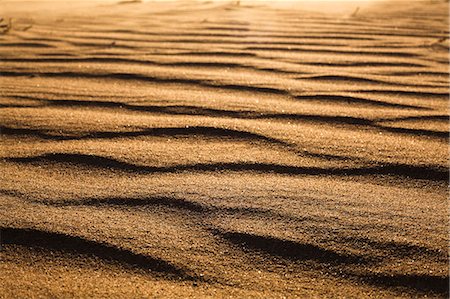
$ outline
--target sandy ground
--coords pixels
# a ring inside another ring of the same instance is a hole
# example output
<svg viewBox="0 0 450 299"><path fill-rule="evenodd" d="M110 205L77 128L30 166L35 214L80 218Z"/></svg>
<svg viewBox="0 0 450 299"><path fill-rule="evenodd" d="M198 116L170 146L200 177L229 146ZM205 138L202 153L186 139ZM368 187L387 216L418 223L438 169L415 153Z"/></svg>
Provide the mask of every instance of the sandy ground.
<svg viewBox="0 0 450 299"><path fill-rule="evenodd" d="M0 216L1 237L0 298L205 298L279 298L448 297L448 98L448 1L325 4L242 2L241 3L202 1L121 3L112 2L0 1L0 101L1 155Z"/></svg>

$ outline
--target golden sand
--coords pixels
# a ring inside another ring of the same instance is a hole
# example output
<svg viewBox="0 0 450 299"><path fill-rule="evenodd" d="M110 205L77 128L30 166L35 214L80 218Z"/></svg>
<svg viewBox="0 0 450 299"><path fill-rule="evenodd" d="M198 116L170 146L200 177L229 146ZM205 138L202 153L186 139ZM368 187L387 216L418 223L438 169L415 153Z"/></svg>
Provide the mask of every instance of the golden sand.
<svg viewBox="0 0 450 299"><path fill-rule="evenodd" d="M301 3L183 1L177 2L132 1L128 3L105 2L0 1L0 114L1 146L0 225L1 229L0 298L281 298L448 297L448 87L448 1L333 4L334 9Z"/></svg>

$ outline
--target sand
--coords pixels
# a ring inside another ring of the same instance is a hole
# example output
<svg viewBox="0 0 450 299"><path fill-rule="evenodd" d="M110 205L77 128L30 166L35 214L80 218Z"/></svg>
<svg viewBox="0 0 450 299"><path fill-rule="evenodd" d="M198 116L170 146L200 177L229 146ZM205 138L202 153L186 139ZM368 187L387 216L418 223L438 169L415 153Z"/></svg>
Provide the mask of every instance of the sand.
<svg viewBox="0 0 450 299"><path fill-rule="evenodd" d="M0 1L0 114L1 146L0 225L1 229L0 298L337 298L448 297L448 195L449 84L448 1L313 3L180 1L176 2L133 1L129 3L80 1Z"/></svg>

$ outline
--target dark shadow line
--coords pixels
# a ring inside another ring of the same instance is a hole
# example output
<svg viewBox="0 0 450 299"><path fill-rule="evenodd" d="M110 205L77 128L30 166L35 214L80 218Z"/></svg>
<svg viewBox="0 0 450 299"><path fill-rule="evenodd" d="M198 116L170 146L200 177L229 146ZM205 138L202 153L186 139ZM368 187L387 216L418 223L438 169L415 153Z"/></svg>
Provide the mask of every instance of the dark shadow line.
<svg viewBox="0 0 450 299"><path fill-rule="evenodd" d="M41 43L25 42L27 43L0 43L0 47L18 47L35 48L54 48L54 46L49 44Z"/></svg>
<svg viewBox="0 0 450 299"><path fill-rule="evenodd" d="M319 81L328 83L343 82L347 82L360 83L381 85L402 86L425 87L444 87L442 86L435 86L423 84L412 84L406 83L392 82L375 79L366 78L362 77L347 76L335 75L317 75L319 76L300 77L296 79L300 80L304 80Z"/></svg>
<svg viewBox="0 0 450 299"><path fill-rule="evenodd" d="M265 163L203 163L162 167L138 165L128 163L110 158L92 155L61 153L52 153L39 156L15 158L7 158L6 161L29 164L65 163L77 166L100 169L122 171L140 174L165 173L173 173L189 171L200 172L219 172L224 171L272 173L287 175L332 175L345 177L346 176L378 176L382 175L399 176L414 179L448 182L449 178L447 169L442 167L432 167L401 164L388 164L377 166L371 166L356 168L331 168L303 167Z"/></svg>
<svg viewBox="0 0 450 299"><path fill-rule="evenodd" d="M363 93L378 94L396 96L407 96L418 97L423 99L432 98L432 99L447 100L449 99L449 93L447 92L434 92L418 91L396 90L373 90L375 89L370 90L370 89L366 90L362 89L363 90L349 90L349 92Z"/></svg>
<svg viewBox="0 0 450 299"><path fill-rule="evenodd" d="M400 104L381 101L357 97L336 95L303 95L299 96L295 96L296 99L303 101L310 101L308 100L314 101L338 103L355 104L362 104L366 106L381 107L385 107L401 109L429 110L431 110L430 108L412 105Z"/></svg>
<svg viewBox="0 0 450 299"><path fill-rule="evenodd" d="M421 129L407 128L394 127L386 126L380 126L382 125L378 126L377 127L385 131L395 133L410 135L419 136L425 136L437 138L447 140L450 138L450 134L449 132L437 131Z"/></svg>
<svg viewBox="0 0 450 299"><path fill-rule="evenodd" d="M166 261L120 248L107 244L101 243L76 236L27 228L28 229L4 227L0 229L1 234L2 244L7 245L11 244L24 246L32 248L41 248L49 250L56 250L64 253L79 254L94 256L107 261L113 262L117 262L126 267L136 267L140 269L149 271L156 272L172 279L195 280L199 280L199 278L188 275L184 270Z"/></svg>
<svg viewBox="0 0 450 299"><path fill-rule="evenodd" d="M425 66L421 64L414 63L394 62L377 62L373 61L375 62L344 62L340 63L336 62L301 62L298 64L312 65L316 66L339 67L394 67L409 67L424 68Z"/></svg>
<svg viewBox="0 0 450 299"><path fill-rule="evenodd" d="M393 241L384 241L376 240L365 237L352 237L344 236L339 238L339 242L350 243L354 247L360 248L364 248L364 250L374 250L382 252L386 260L396 257L402 258L403 257L409 257L417 259L421 259L425 258L429 260L431 259L448 260L448 255L443 251L426 247L420 245L405 243L401 243Z"/></svg>
<svg viewBox="0 0 450 299"><path fill-rule="evenodd" d="M244 248L244 250L259 251L270 255L279 257L294 261L304 261L311 260L332 265L341 264L366 264L370 262L367 258L361 256L344 254L330 250L314 245L286 240L273 237L263 236L248 233L234 232L226 232L216 229L211 231L216 235L234 244Z"/></svg>
<svg viewBox="0 0 450 299"><path fill-rule="evenodd" d="M421 121L425 120L430 121L441 121L447 123L450 121L450 116L448 115L421 115L419 116L410 116L404 117L390 118L380 119L377 121L381 122L385 122L404 121Z"/></svg>
<svg viewBox="0 0 450 299"><path fill-rule="evenodd" d="M289 92L284 90L275 88L246 85L228 84L222 84L205 80L181 78L169 78L146 76L146 75L130 73L88 73L66 72L39 72L35 73L29 72L1 71L0 76L13 77L39 77L62 78L83 78L90 79L121 80L140 81L156 83L194 85L212 88L228 90L232 90L264 93L282 95L289 95Z"/></svg>
<svg viewBox="0 0 450 299"><path fill-rule="evenodd" d="M290 147L293 145L277 139L254 133L230 129L211 127L198 126L188 127L167 127L151 128L137 131L115 132L91 132L86 135L80 136L70 136L54 135L41 130L36 129L12 128L0 126L0 134L13 135L18 135L35 136L43 139L60 140L71 140L96 139L103 139L122 138L148 136L159 137L194 136L213 137L224 137L248 140L257 140L279 145Z"/></svg>
<svg viewBox="0 0 450 299"><path fill-rule="evenodd" d="M449 276L422 275L418 274L403 275L397 274L393 275L379 274L375 274L371 275L362 275L356 276L358 279L366 283L378 286L386 287L391 288L405 288L409 290L413 290L417 292L425 293L429 293L437 295L441 295L446 298L448 298L449 292Z"/></svg>
<svg viewBox="0 0 450 299"><path fill-rule="evenodd" d="M420 55L414 53L389 51L391 52L383 51L350 51L335 49L313 48L289 47L290 48L282 47L245 47L244 50L253 51L274 51L302 53L325 53L351 55L362 55L378 57L382 56L391 57L399 57L403 58L406 57L410 58L415 57L419 57Z"/></svg>

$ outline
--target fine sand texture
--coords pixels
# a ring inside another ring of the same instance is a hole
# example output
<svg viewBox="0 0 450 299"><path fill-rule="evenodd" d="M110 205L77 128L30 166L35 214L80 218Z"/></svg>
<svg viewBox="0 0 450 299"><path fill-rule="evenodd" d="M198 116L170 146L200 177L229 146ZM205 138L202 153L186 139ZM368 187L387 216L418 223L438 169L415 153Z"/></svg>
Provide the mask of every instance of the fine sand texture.
<svg viewBox="0 0 450 299"><path fill-rule="evenodd" d="M446 298L449 294L448 250L449 32L448 1L332 2L168 1L4 1L0 1L0 183L0 225L1 231L0 298L404 298L419 297Z"/></svg>

